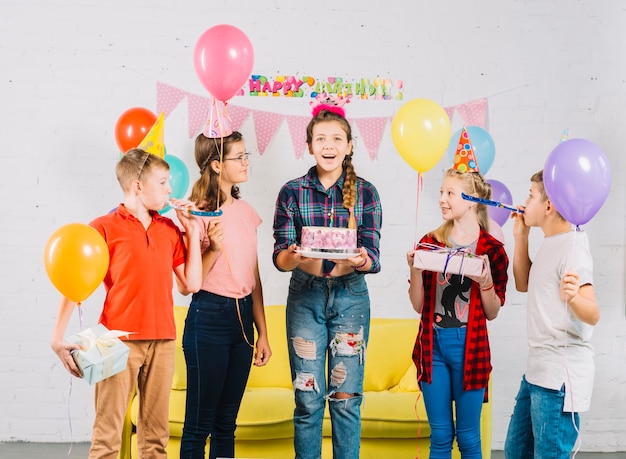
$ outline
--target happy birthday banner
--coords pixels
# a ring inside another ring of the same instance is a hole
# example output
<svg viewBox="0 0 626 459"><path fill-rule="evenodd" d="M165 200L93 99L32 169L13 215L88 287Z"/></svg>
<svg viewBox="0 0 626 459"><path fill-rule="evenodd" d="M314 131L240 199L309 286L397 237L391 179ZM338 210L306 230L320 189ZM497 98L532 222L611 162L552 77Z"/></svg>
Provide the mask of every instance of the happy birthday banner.
<svg viewBox="0 0 626 459"><path fill-rule="evenodd" d="M263 154L282 124L286 120L296 158L300 158L305 150L305 140L306 126L312 117L306 116L286 115L268 111L244 108L228 102L228 114L232 121L231 126L233 130L239 130L242 124L252 115L259 153ZM158 81L156 87L157 113L163 112L166 119L186 97L187 101L188 121L188 135L191 139L199 133L207 119L211 102L210 97L200 96ZM250 82L254 81L250 95L262 96L283 97L304 97L306 84L309 98L318 94L317 90L340 95L347 94L348 89L352 90L352 98L362 98L358 93L364 86L348 88L343 80L337 79L332 82L328 80L314 80L311 85L303 80L293 80L300 85L296 88L291 81L259 79L251 78ZM387 122L392 120L393 116L349 118L350 122L355 125L371 159L377 159L378 150ZM487 128L487 97L444 108L451 121L456 111L466 125ZM286 83L292 84L285 95ZM340 92L328 92L329 87ZM374 91L367 85L368 91ZM296 95L302 90L302 96ZM374 92L374 99L378 93ZM392 97L390 91L387 96Z"/></svg>
<svg viewBox="0 0 626 459"><path fill-rule="evenodd" d="M403 100L402 92L403 86L402 80L396 80L380 78L361 78L353 80L336 77L329 77L325 79L321 79L310 76L305 76L301 79L295 76L278 75L272 79L264 75L251 75L247 86L241 89L236 95L244 95L246 89L249 96L293 97L301 98L306 96L314 98L319 94L325 93L329 95L335 95L349 98L354 97L366 100Z"/></svg>

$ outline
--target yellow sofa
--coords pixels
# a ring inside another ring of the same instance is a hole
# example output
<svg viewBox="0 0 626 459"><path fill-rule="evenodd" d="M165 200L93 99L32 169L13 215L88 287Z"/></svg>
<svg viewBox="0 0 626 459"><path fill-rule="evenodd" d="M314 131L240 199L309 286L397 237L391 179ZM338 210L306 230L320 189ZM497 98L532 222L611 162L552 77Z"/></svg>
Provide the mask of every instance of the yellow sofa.
<svg viewBox="0 0 626 459"><path fill-rule="evenodd" d="M428 458L430 431L422 398L416 382L416 370L410 358L419 323L417 319L372 318L366 357L364 384L365 397L362 407L361 459ZM268 306L266 310L267 325L273 354L267 366L252 368L237 422L235 453L239 458L290 459L294 458L292 417L294 405L287 350L284 306ZM178 458L184 418L186 387L186 369L181 343L187 307L175 306L177 333L176 368L172 386L170 405L170 441L168 447L168 457ZM135 431L138 399L133 398L124 429L124 439L120 458L138 458ZM491 405L484 404L481 422L483 458L491 458ZM327 409L323 427L323 459L332 458L331 427ZM455 447L453 458L461 457Z"/></svg>

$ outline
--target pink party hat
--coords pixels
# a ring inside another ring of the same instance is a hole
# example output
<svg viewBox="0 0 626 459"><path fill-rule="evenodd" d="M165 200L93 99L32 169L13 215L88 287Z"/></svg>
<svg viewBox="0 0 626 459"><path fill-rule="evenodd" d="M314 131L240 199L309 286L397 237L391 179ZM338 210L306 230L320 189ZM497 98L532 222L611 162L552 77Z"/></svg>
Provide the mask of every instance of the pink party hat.
<svg viewBox="0 0 626 459"><path fill-rule="evenodd" d="M209 112L209 116L202 133L206 138L220 138L229 136L233 131L231 127L231 121L228 115L226 105L224 102L213 97L211 97L211 104Z"/></svg>
<svg viewBox="0 0 626 459"><path fill-rule="evenodd" d="M470 141L468 133L464 126L461 132L454 158L453 168L461 172L479 172L479 169L473 147Z"/></svg>
<svg viewBox="0 0 626 459"><path fill-rule="evenodd" d="M137 147L149 153L154 154L164 159L165 150L164 143L164 113L162 112L159 116L156 121L142 141Z"/></svg>

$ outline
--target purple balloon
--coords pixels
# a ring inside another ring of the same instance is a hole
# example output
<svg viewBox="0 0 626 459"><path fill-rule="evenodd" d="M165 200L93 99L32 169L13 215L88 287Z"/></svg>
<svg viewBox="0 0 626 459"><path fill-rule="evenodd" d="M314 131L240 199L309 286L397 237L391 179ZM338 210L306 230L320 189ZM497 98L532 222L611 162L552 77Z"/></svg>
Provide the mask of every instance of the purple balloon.
<svg viewBox="0 0 626 459"><path fill-rule="evenodd" d="M546 161L543 174L544 186L549 199L553 203L557 210L567 221L578 226L587 223L599 210L608 196L611 184L611 171L608 159L601 149L593 143L584 139L571 139L563 142L553 149Z"/></svg>
<svg viewBox="0 0 626 459"><path fill-rule="evenodd" d="M512 201L512 195L508 188L500 181L491 179L486 181L492 186L492 196L491 200L506 204L513 206ZM489 217L501 226L503 226L509 219L511 211L503 208L498 207L488 206L488 211Z"/></svg>

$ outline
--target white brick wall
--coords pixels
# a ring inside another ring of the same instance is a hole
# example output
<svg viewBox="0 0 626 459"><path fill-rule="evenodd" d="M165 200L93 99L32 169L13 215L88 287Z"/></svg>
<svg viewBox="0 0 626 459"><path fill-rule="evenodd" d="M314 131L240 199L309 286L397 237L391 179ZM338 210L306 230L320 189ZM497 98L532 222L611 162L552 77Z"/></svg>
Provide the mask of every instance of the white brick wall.
<svg viewBox="0 0 626 459"><path fill-rule="evenodd" d="M136 105L156 110L155 87L157 80L199 95L207 94L193 71L192 54L198 35L220 22L239 26L251 39L255 52L254 73L361 77L378 75L405 80L405 100L425 96L446 107L488 96L490 131L496 144L496 159L487 177L505 182L519 203L526 197L529 176L541 167L566 126L572 137L584 137L600 145L610 159L614 182L607 203L587 226L595 260L595 282L603 313L594 338L597 355L596 385L591 412L582 415L582 450L626 451L625 285L626 231L623 138L626 62L623 51L626 14L621 0L481 1L393 1L329 2L176 1L130 2L118 0L99 2L25 0L0 3L0 156L3 173L0 183L3 202L0 250L0 441L88 441L93 416L91 387L76 379L73 383L48 346L58 298L43 269L43 249L50 234L61 225L75 221L86 222L114 207L122 197L112 171L119 154L114 139L114 125L121 112ZM376 184L383 200L382 272L369 278L374 316L412 317L406 294L405 253L416 237L440 223L436 200L444 161L425 174L417 224L415 218L416 173L395 153L388 126L376 161L372 161L358 139L355 163L358 173ZM304 173L312 161L307 158L296 160L285 124L262 157L254 155L249 183L242 186L245 198L257 208L264 220L260 233L261 270L267 305L285 301L287 276L276 271L270 261L273 204L279 187L288 179ZM501 450L526 354L524 295L515 292L511 281L505 308L490 326L493 351L493 447ZM185 160L194 181L193 142L187 138L186 106L183 102L165 123L167 152ZM236 98L233 103L260 110L300 115L309 113L307 100ZM347 106L350 117L392 115L402 103L357 101ZM85 327L96 323L103 295L101 288L82 305ZM241 127L251 150L257 143L250 119ZM512 257L510 223L503 227ZM77 331L81 324L76 313L68 330ZM456 116L452 131L461 127Z"/></svg>

